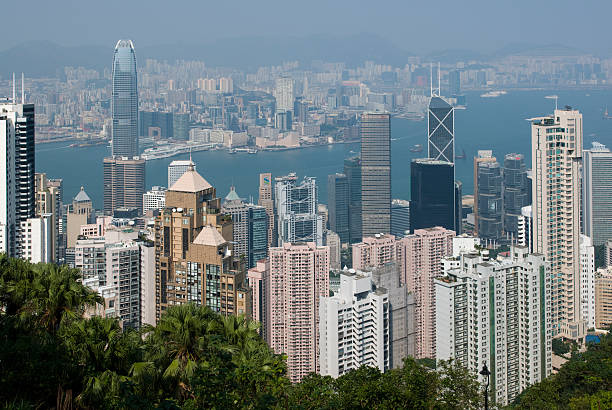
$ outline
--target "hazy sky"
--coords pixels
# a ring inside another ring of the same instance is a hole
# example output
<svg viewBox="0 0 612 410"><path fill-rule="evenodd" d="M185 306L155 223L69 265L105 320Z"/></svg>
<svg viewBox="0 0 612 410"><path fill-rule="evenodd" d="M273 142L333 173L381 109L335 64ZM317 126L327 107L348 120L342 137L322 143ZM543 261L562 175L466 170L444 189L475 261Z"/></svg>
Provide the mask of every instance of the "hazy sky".
<svg viewBox="0 0 612 410"><path fill-rule="evenodd" d="M399 0L395 1L383 0L262 0L256 1L206 0L30 0L23 4L13 3L14 11L26 6L27 24L20 18L5 18L0 26L4 49L28 40L49 40L64 45L112 45L120 38L132 38L137 46L177 43L202 43L230 37L259 36L305 36L315 34L339 36L365 32L376 33L408 51L423 53L448 49L493 50L512 43L561 44L597 52L612 51L610 21L612 17L612 0L436 0Z"/></svg>

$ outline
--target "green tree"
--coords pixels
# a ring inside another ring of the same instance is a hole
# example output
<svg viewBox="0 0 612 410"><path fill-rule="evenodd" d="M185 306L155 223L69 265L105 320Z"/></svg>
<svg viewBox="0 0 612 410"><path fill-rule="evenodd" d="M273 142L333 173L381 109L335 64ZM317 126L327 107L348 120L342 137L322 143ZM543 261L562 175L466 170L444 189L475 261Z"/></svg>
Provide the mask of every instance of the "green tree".
<svg viewBox="0 0 612 410"><path fill-rule="evenodd" d="M475 375L469 372L468 369L461 365L456 361L439 361L437 369L440 375L439 383L438 404L441 408L448 409L476 409L481 407L481 402L480 385Z"/></svg>

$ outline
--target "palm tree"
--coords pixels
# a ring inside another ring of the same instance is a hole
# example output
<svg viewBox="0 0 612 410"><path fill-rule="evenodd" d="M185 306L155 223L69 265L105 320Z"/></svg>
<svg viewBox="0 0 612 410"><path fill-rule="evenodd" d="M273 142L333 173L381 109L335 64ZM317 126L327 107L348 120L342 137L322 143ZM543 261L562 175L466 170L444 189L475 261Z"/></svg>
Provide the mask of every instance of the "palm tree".
<svg viewBox="0 0 612 410"><path fill-rule="evenodd" d="M32 269L32 265L27 261L19 259L6 257L6 254L0 254L0 306L7 315L16 315L26 302L29 294L34 276Z"/></svg>

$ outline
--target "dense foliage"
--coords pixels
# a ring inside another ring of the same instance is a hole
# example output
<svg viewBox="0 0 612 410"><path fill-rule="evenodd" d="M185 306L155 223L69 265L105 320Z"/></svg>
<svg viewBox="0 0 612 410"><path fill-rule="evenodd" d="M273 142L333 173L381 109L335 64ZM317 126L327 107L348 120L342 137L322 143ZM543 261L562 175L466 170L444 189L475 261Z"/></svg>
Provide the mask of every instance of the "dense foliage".
<svg viewBox="0 0 612 410"><path fill-rule="evenodd" d="M403 368L381 373L378 369L363 367L336 379L313 374L293 386L287 378L285 357L273 353L259 335L257 324L243 317L222 317L206 308L189 305L175 306L165 313L156 327L147 327L139 331L121 328L117 320L97 317L85 318L86 309L100 302L99 297L81 284L78 270L46 264L34 265L0 255L0 405L10 408L207 408L380 409L403 408L426 409L466 409L479 407L481 394L474 376L455 363L444 363L435 371L413 360L406 360Z"/></svg>

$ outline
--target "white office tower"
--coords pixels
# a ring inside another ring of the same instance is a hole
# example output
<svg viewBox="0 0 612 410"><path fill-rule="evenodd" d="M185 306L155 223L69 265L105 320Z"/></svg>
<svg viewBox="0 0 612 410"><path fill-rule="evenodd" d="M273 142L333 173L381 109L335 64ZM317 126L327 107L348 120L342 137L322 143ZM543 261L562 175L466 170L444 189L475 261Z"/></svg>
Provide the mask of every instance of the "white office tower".
<svg viewBox="0 0 612 410"><path fill-rule="evenodd" d="M18 237L21 226L27 219L35 217L36 205L35 199L34 126L34 104L17 104L14 94L13 99L0 101L0 252L5 252L8 256L19 257L23 256L21 244Z"/></svg>
<svg viewBox="0 0 612 410"><path fill-rule="evenodd" d="M165 208L165 195L167 188L158 186L153 186L152 189L143 194L143 213L145 214L151 210L159 210Z"/></svg>
<svg viewBox="0 0 612 410"><path fill-rule="evenodd" d="M195 163L190 160L175 160L170 163L168 167L168 187L172 187L177 180L188 170L190 166L193 166L193 170L195 171L196 167Z"/></svg>
<svg viewBox="0 0 612 410"><path fill-rule="evenodd" d="M49 263L54 261L54 214L45 214L35 218L29 218L20 224L19 242L20 242L22 251L20 257L33 263Z"/></svg>
<svg viewBox="0 0 612 410"><path fill-rule="evenodd" d="M551 277L549 268L542 255L529 253L525 247L513 246L510 251L510 256L493 261L477 253L468 253L460 256L460 267L446 271L443 277L435 280L436 306L436 360L457 360L476 375L485 363L491 372L491 388L497 404L504 406L508 404L530 385L537 383L552 373L552 343L550 287Z"/></svg>
<svg viewBox="0 0 612 410"><path fill-rule="evenodd" d="M292 173L287 176L275 178L275 193L274 198L277 215L278 241L279 246L285 243L314 242L318 246L323 246L323 217L317 213L318 191L315 178L305 176L302 182L298 185L296 174Z"/></svg>
<svg viewBox="0 0 612 410"><path fill-rule="evenodd" d="M389 302L386 289L382 288L376 289L372 280L372 273L346 269L340 274L340 288L333 296L320 298L319 316L319 339L320 374L338 377L363 365L377 368L382 372L386 371L390 366L389 342L390 338L389 319Z"/></svg>
<svg viewBox="0 0 612 410"><path fill-rule="evenodd" d="M517 219L517 243L518 245L527 247L530 252L533 252L533 229L532 206L530 205L521 208L521 215Z"/></svg>
<svg viewBox="0 0 612 410"><path fill-rule="evenodd" d="M587 327L590 329L595 327L595 271L594 248L592 240L588 236L582 235L580 237L580 260L581 276L580 280L581 286L581 311L584 319L587 323Z"/></svg>
<svg viewBox="0 0 612 410"><path fill-rule="evenodd" d="M584 234L591 238L594 246L599 246L605 243L607 240L612 239L612 152L606 146L593 141L591 150L583 150L583 162L582 166L583 174L583 198L583 220Z"/></svg>
<svg viewBox="0 0 612 410"><path fill-rule="evenodd" d="M534 252L541 253L551 265L552 287L552 313L553 335L577 340L584 337L587 329L581 313L580 292L580 203L581 184L580 171L582 152L583 131L582 114L568 107L562 110L556 109L553 115L532 119L532 147L533 193L532 197Z"/></svg>
<svg viewBox="0 0 612 410"><path fill-rule="evenodd" d="M290 78L286 77L276 78L274 96L276 99L276 112L287 111L293 111L294 99L294 80Z"/></svg>

